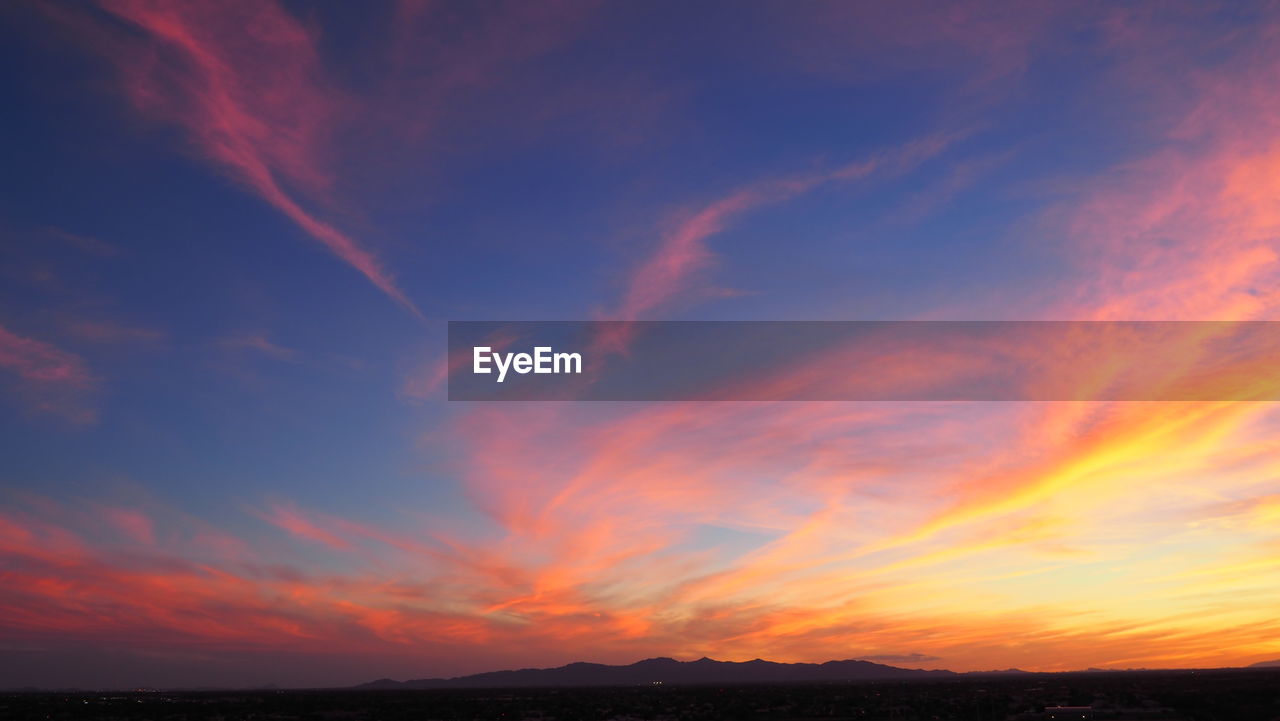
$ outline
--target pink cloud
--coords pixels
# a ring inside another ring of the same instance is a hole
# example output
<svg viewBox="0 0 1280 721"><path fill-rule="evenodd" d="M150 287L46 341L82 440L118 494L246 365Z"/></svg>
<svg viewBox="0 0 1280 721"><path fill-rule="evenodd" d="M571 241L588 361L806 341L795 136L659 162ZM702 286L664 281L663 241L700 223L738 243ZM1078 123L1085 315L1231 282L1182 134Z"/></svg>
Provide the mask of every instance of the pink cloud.
<svg viewBox="0 0 1280 721"><path fill-rule="evenodd" d="M82 388L92 385L93 379L81 358L47 343L19 336L0 326L0 366L16 374L24 380L32 382L58 384Z"/></svg>
<svg viewBox="0 0 1280 721"><path fill-rule="evenodd" d="M691 292L697 274L711 264L715 257L706 244L707 239L721 233L747 213L765 206L784 202L829 184L860 181L878 175L895 178L944 151L967 133L953 132L936 134L875 155L865 160L853 162L828 170L762 181L738 189L677 220L672 228L663 235L656 249L633 269L627 278L621 299L615 308L597 313L602 318L626 321L646 319ZM594 342L593 359L609 353L624 352L635 330L630 324L609 325ZM714 297L725 294L711 285L699 295ZM729 295L741 295L744 291L733 291Z"/></svg>
<svg viewBox="0 0 1280 721"><path fill-rule="evenodd" d="M616 308L600 315L611 319L635 320L647 317L685 293L697 272L707 266L714 258L704 241L722 232L746 213L764 206L784 202L828 184L860 181L881 173L889 178L904 173L942 152L960 137L961 133L936 135L879 153L866 160L850 163L829 170L758 182L735 190L677 221L672 229L665 233L654 252L631 272L621 300Z"/></svg>
<svg viewBox="0 0 1280 721"><path fill-rule="evenodd" d="M1213 444L1244 427L1252 412L1238 407L1042 407L902 406L776 403L483 409L463 415L447 440L468 494L493 524L461 533L405 532L278 503L261 516L309 545L309 573L248 567L242 555L287 568L293 556L265 542L203 531L186 546L151 549L155 521L131 512L109 523L131 554L113 554L75 515L41 520L6 509L0 515L0 626L16 637L78 637L213 649L303 648L321 654L408 647L416 656L451 663L450 643L574 658L664 653L809 660L858 648L884 654L903 647L983 665L1045 665L1230 663L1257 657L1257 639L1274 637L1278 626L1264 607L1259 622L1242 622L1231 603L1218 618L1137 574L1131 558L1154 545L1182 564L1209 536L1196 535L1189 549L1174 546L1187 518L1151 506L1184 491L1203 504L1205 493L1227 488L1239 456L1213 464ZM1264 317L1274 310L1276 155L1267 87L1275 65L1242 83L1228 74L1209 83L1206 97L1247 122L1202 111L1183 130L1202 129L1211 142L1193 152L1163 152L1120 167L1060 214L1072 242L1068 251L1091 279L1076 296L1047 308L1066 317ZM911 166L926 150L736 190L684 217L633 274L616 312L624 320L652 315L684 297L714 257L706 242L751 212L821 185ZM1011 591L1011 577L984 587L984 577L1052 569L1069 543L1090 544L1090 566L1127 579L1109 595L1092 593L1089 576L1063 574L1036 608L1036 588ZM0 363L24 379L23 368L76 367L51 346L0 334ZM897 382L914 383L927 371L964 372L963 358L920 358L906 352L883 356ZM842 369L807 361L768 381L783 389L824 382ZM1260 458L1234 490L1257 494L1259 478L1269 478L1269 425L1243 451ZM340 573L370 545L383 565ZM1112 603L1123 593L1143 611L1136 621ZM241 346L272 353L270 340L251 336ZM1074 587L1104 598L1063 599Z"/></svg>
<svg viewBox="0 0 1280 721"><path fill-rule="evenodd" d="M142 113L183 126L197 150L242 182L336 256L365 276L373 285L415 315L421 315L373 252L302 204L303 196L324 204L334 187L330 145L335 127L354 99L327 83L314 32L273 2L195 3L173 4L143 0L107 0L102 6L143 33L148 43L110 44L110 58L123 72L126 93Z"/></svg>
<svg viewBox="0 0 1280 721"><path fill-rule="evenodd" d="M16 391L29 400L36 409L61 415L76 422L91 422L96 414L84 405L85 395L96 389L98 381L91 373L81 357L45 342L17 335L0 325L0 368L16 377Z"/></svg>
<svg viewBox="0 0 1280 721"><path fill-rule="evenodd" d="M297 537L326 545L339 550L348 550L352 545L345 539L335 534L332 530L321 527L292 506L285 504L274 504L259 515L265 520Z"/></svg>
<svg viewBox="0 0 1280 721"><path fill-rule="evenodd" d="M152 545L156 541L154 528L150 518L138 509L109 505L99 506L98 512L102 518L131 540L144 545Z"/></svg>
<svg viewBox="0 0 1280 721"><path fill-rule="evenodd" d="M921 405L763 404L483 408L458 417L450 447L466 449L458 468L472 498L500 528L495 538L475 537L457 543L520 567L519 584L481 587L486 610L542 625L571 638L579 610L605 611L646 640L684 651L813 659L817 648L918 648L928 654L1042 667L1092 663L1174 665L1257 655L1250 635L1275 625L1262 611L1247 634L1231 615L1251 612L1248 604L1203 606L1196 587L1160 595L1165 607L1153 610L1139 592L1140 614L1111 599L1094 603L1077 618L1055 598L1042 598L1034 580L1011 596L1002 586L1061 564L1061 574L1089 584L1079 559L1137 580L1157 565L1140 550L1158 544L1171 567L1222 564L1222 556L1195 557L1208 535L1181 536L1187 517L1162 511L1182 493L1199 505L1208 491L1258 495L1271 457L1254 450L1275 432L1257 404L1135 404ZM1044 318L1268 318L1276 311L1276 125L1268 85L1280 58L1250 51L1239 66L1197 79L1196 93L1170 123L1177 142L1091 179L1044 224L1062 232L1063 255L1082 270L1080 278L1002 304ZM630 320L659 311L691 291L714 256L705 243L750 212L843 177L831 172L741 188L684 216L635 270L612 316ZM886 368L885 381L912 385L937 374L965 374L967 355L923 357L904 347L876 358L807 359L766 380L780 393L841 378L852 362ZM1102 387L1116 379L1115 367L1072 368L1080 338L1006 351L1065 367L1087 386ZM949 617L907 608L937 582L948 601ZM699 528L739 531L750 538L707 548L691 545ZM1198 340L1192 332L1185 349L1143 378L1158 385L1164 372L1196 358ZM1275 556L1270 546L1230 545L1228 554ZM874 166L859 163L846 177L866 177Z"/></svg>

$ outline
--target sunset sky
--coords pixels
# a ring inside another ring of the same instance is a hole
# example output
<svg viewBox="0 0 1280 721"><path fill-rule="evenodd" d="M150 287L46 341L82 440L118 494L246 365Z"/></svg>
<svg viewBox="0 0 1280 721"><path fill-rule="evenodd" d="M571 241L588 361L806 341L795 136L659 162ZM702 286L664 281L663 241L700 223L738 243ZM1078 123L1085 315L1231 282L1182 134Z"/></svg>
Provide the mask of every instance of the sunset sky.
<svg viewBox="0 0 1280 721"><path fill-rule="evenodd" d="M1280 320L1280 5L1257 3L485 2L313 3L107 1L12 4L0 14L0 686L319 685L654 657L817 662L849 658L948 670L1241 666L1280 658L1280 407L1254 402L447 402L446 322L465 320ZM964 359L906 354L884 360L882 373L948 369ZM819 383L848 369L801 356L786 377Z"/></svg>

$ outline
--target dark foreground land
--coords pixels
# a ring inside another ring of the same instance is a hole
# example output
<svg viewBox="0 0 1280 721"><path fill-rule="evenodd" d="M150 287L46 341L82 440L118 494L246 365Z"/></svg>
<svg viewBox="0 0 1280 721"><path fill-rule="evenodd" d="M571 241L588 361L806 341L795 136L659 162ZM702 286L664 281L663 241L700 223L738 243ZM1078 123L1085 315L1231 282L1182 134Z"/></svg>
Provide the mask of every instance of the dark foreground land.
<svg viewBox="0 0 1280 721"><path fill-rule="evenodd" d="M496 720L563 721L693 719L774 720L861 719L1023 721L1066 718L1204 721L1280 721L1280 670L1219 670L1205 671L992 675L950 679L808 685L662 686L590 689L351 690L200 692L33 692L0 694L0 718L21 721L38 719L257 720L344 720L357 721ZM1092 709L1045 711L1057 705Z"/></svg>

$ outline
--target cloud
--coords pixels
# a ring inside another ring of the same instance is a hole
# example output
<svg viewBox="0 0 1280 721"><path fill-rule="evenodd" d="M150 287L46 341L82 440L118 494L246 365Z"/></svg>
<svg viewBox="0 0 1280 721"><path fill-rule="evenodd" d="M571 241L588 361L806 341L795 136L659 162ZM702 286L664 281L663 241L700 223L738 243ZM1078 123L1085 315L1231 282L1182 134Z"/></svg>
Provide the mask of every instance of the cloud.
<svg viewBox="0 0 1280 721"><path fill-rule="evenodd" d="M945 659L965 668L1228 665L1275 656L1276 470L1273 441L1280 414L1264 403L1098 404L779 404L516 404L467 409L427 442L439 465L458 479L470 513L460 522L452 509L410 514L402 509L332 511L283 500L250 512L265 523L236 534L164 512L104 501L98 514L47 503L6 504L0 518L0 630L16 641L76 638L110 645L199 650L231 657L284 648L338 656L402 654L429 669L480 670L498 658L631 660L652 654L810 660L854 656L908 663ZM1243 49L1247 61L1195 79L1195 97L1174 116L1169 143L1091 178L1043 219L1076 275L1027 297L1003 297L1005 309L1057 318L1267 318L1275 312L1277 130L1270 86L1278 65L1265 49ZM707 241L764 208L827 185L906 172L947 146L934 140L838 169L747 184L682 214L632 273L610 316L633 319L657 315L697 291L698 277L715 259ZM259 176L318 193L328 184L305 141L284 138L279 149L236 138L265 114L225 104L240 130L192 131L207 152L269 196ZM22 382L78 388L93 382L78 356L4 331L0 336L0 364ZM209 57L226 62L219 85L197 77L195 93L223 92L240 60L181 34L204 37L180 8L141 12L146 27L198 74ZM908 349L880 358L905 383L924 370L964 372L963 357L914 357ZM808 357L770 380L784 390L831 379L847 368L848 357L824 364ZM234 337L231 346L288 359L294 353L259 334ZM1015 73L1029 44L1019 36L993 66ZM312 38L285 15L281 43L295 32L305 71ZM443 371L438 367L403 390L413 397L433 392ZM1021 351L1070 363L1070 345ZM978 51L999 32L962 37ZM1181 85L1188 74L1161 70ZM922 37L949 31L944 21ZM306 137L310 117L294 122Z"/></svg>
<svg viewBox="0 0 1280 721"><path fill-rule="evenodd" d="M89 422L95 418L95 413L84 406L85 395L96 389L99 381L90 372L84 360L79 356L42 341L18 335L0 325L0 368L15 377L17 390L39 410L55 413L77 422Z"/></svg>
<svg viewBox="0 0 1280 721"><path fill-rule="evenodd" d="M150 518L137 509L110 505L105 505L98 508L98 513L102 518L115 527L133 541L149 546L155 543L155 530Z"/></svg>
<svg viewBox="0 0 1280 721"><path fill-rule="evenodd" d="M19 336L0 326L0 366L16 374L23 380L35 383L59 384L83 388L92 384L93 380L81 358L47 343Z"/></svg>
<svg viewBox="0 0 1280 721"><path fill-rule="evenodd" d="M944 133L906 144L899 148L881 152L869 158L824 171L762 181L735 190L682 217L664 234L655 250L630 273L622 298L616 308L599 314L604 318L629 321L648 317L685 293L694 275L709 264L713 256L704 243L707 239L722 232L731 224L750 211L789 200L829 184L861 181L877 175L892 177L908 172L948 148L965 133Z"/></svg>
<svg viewBox="0 0 1280 721"><path fill-rule="evenodd" d="M615 404L471 410L458 416L448 446L471 497L497 528L454 539L456 545L520 568L509 588L476 582L487 610L571 636L584 613L610 613L620 637L665 645L663 652L809 660L854 649L915 648L913 654L880 654L898 660L946 658L969 668L1232 665L1273 652L1249 636L1275 627L1263 599L1274 596L1275 492L1272 438L1279 417L1269 405L1226 401L1199 403L902 404ZM1158 115L1173 133L1166 143L1090 178L1044 217L1038 230L1057 240L1062 259L1080 271L1026 299L1003 297L1002 310L1055 319L1267 319L1276 311L1276 218L1272 177L1280 128L1273 123L1266 83L1280 59L1255 48L1196 80L1196 92ZM650 317L685 296L714 257L706 242L752 212L843 177L817 174L741 187L683 216L632 273L611 318ZM784 389L841 379L857 359L804 359L768 381ZM904 383L917 371L964 373L964 357L921 356L906 348L877 360ZM1076 337L1061 344L1007 349L1023 357L1069 366ZM1199 356L1195 337L1150 380ZM1082 372L1082 382L1101 388L1116 379L1112 368ZM1161 82L1124 66L1117 82ZM852 165L848 177L869 177L876 164ZM1236 500L1206 506L1206 497Z"/></svg>
<svg viewBox="0 0 1280 721"><path fill-rule="evenodd" d="M800 602L763 589L752 601L708 598L691 605L651 581L676 567L635 565L635 559L579 567L564 553L550 564L492 568L475 553L465 556L414 532L407 535L281 504L269 512L288 529L327 527L319 544L302 550L262 537L210 546L201 539L216 530L173 509L106 502L83 505L29 496L12 499L0 514L0 630L14 642L88 643L142 653L199 652L204 659L230 662L263 652L303 653L315 659L364 657L407 660L400 673L458 673L482 669L515 645L532 657L597 658L618 662L663 652L696 656L712 648L729 659L763 656L785 660L860 657L891 663L929 663L946 657L965 667L1079 668L1091 662L1109 665L1187 665L1208 659L1226 663L1233 651L1275 633L1276 621L1264 614L1252 620L1210 612L1210 623L1175 613L1149 613L1141 622L1111 619L1088 607L1050 612L1058 601L1047 597L1045 606L1013 609L954 605L969 598L962 588L951 588L947 610L928 610L917 583L861 583L854 594L829 579L806 586ZM922 651L860 655L849 649L883 649L906 643ZM509 562L518 556L510 547L501 557ZM347 682L361 680L356 667ZM516 543L538 542L524 535Z"/></svg>
<svg viewBox="0 0 1280 721"><path fill-rule="evenodd" d="M306 206L302 197L322 206L332 192L335 174L331 167L333 134L355 98L337 89L325 75L314 32L274 2L194 3L173 4L143 0L106 0L102 6L142 35L134 40L101 45L122 74L125 92L143 114L182 126L196 149L295 223L304 232L357 271L382 292L415 315L421 315L379 259L369 249Z"/></svg>
<svg viewBox="0 0 1280 721"><path fill-rule="evenodd" d="M336 549L344 550L351 547L347 541L329 530L325 529L314 523L290 505L284 504L275 504L259 515L265 520L287 531L291 534L300 538L324 544Z"/></svg>
<svg viewBox="0 0 1280 721"><path fill-rule="evenodd" d="M920 663L941 660L940 657L926 654L916 653L910 653L908 654L888 654L866 655L859 656L861 659L871 661L891 664L898 663Z"/></svg>
<svg viewBox="0 0 1280 721"><path fill-rule="evenodd" d="M171 4L152 0L103 0L98 4L117 22L99 22L96 14L69 8L46 8L45 14L76 30L84 44L105 56L118 71L123 92L142 116L181 128L194 151L288 218L309 237L364 276L375 287L418 318L422 314L377 253L334 219L352 215L341 180L359 177L361 186L387 182L387 171L403 158L405 144L418 145L441 125L480 90L500 87L504 103L524 86L501 86L498 82L572 35L594 3L565 2L540 5L536 10L520 2L459 13L432 3L401 1L388 16L390 40L370 57L371 79L357 91L327 70L316 25L295 16L274 0ZM531 106L524 117L547 115L546 93L536 92L523 101ZM377 163L366 162L371 153L378 153Z"/></svg>

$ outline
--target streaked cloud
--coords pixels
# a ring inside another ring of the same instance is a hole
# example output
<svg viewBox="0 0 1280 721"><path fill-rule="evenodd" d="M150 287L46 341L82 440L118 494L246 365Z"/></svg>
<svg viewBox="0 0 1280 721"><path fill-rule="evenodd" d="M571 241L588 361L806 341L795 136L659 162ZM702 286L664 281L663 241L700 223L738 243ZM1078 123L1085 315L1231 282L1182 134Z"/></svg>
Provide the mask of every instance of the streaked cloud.
<svg viewBox="0 0 1280 721"><path fill-rule="evenodd" d="M142 36L104 46L122 74L123 89L141 113L183 127L195 149L283 214L313 239L364 276L373 285L416 316L421 314L371 250L319 214L335 191L331 139L355 99L328 80L320 57L315 32L274 2L222 4L198 3L175 5L137 0L112 0L101 5ZM246 25L258 30L245 34Z"/></svg>
<svg viewBox="0 0 1280 721"><path fill-rule="evenodd" d="M77 422L89 422L95 418L95 413L84 404L84 396L96 388L98 381L81 357L44 341L19 335L0 325L0 369L7 371L15 383L16 391L39 410L55 413Z"/></svg>
<svg viewBox="0 0 1280 721"><path fill-rule="evenodd" d="M261 495L232 480L245 470L204 434L203 405L188 419L130 417L78 450L92 484L127 462L101 450L129 434L146 432L135 462L200 513L89 492L89 498L40 476L6 480L50 493L0 503L0 631L15 643L78 643L150 653L198 652L227 660L280 651L316 658L372 659L408 676L582 660L628 662L645 655L796 661L848 658L957 669L1239 665L1277 658L1278 414L1270 403L658 403L417 405L394 403L434 399L448 370L468 359L445 357L385 378L375 362L360 377L357 402L326 396L325 412L284 434ZM926 74L922 94L946 96L910 129L859 126L814 171L796 171L808 148L753 157L749 173L647 195L636 186L665 185L670 167L610 167L632 183L618 193L661 199L601 224L646 228L652 245L634 249L631 266L601 269L574 258L492 257L447 281L494 290L491 307L527 313L529 292L559 291L564 278L624 278L613 296L557 295L562 308L621 320L658 319L737 286L724 260L736 258L734 231L828 191L889 209L874 243L852 233L821 249L838 283L876 282L936 317L1270 320L1276 312L1280 126L1273 87L1276 22L1232 26L1231 43L1201 44L1202 11L1180 7L1018 9L963 2L944 15L913 4L899 15L876 6L816 5L788 22L759 28L782 79L742 78L742 89L769 99L768 84L825 83L815 105L852 113L840 100L867 81L867 58L881 57L896 84L876 97L895 102ZM374 251L345 229L364 227L349 207L338 157L354 115L386 144L418 150L437 132L455 100L559 46L591 13L567 4L545 15L522 4L479 10L457 22L475 32L436 32L455 27L448 6L402 4L393 12L394 32L369 61L372 86L337 80L319 25L273 3L171 5L120 0L91 22L112 38L105 50L143 116L178 128L195 151L415 314L415 305ZM280 361L282 375L320 364L351 342L362 354L405 352L404 341L364 316L342 325L282 306L265 333L244 317L166 324L171 332L129 322L111 304L82 299L50 323L15 316L0 329L0 368L24 403L82 420L110 345L159 343L172 332L199 349ZM926 377L965 377L975 359L965 353L922 353L911 345L801 358L765 378L780 398L822 384L915 383ZM1079 366L1081 346L1103 356L1124 338L1070 337L1000 349L1025 363L1078 371L1072 377L1085 391L1107 387L1126 376L1118 362ZM999 135L1026 121L1014 148L965 130L1046 64L1065 118L991 119ZM522 194L534 179L591 196L560 155L515 173L519 155L483 143L485 171ZM1217 336L1189 333L1143 375L1153 385L1201 359ZM1062 126L1089 120L1118 147L1025 149L1055 144ZM454 123L506 121L524 131L527 105L458 109ZM777 125L809 110L767 115L748 143L794 141ZM964 274L990 295L936 299L929 291ZM1245 356L1225 371L1270 389L1274 374ZM848 257L873 249L904 262L877 279L879 256L847 275ZM806 311L861 318L873 293ZM897 232L962 197L975 199L917 234ZM88 236L49 232L93 260L111 253ZM340 457L350 462L338 487L317 488L322 462ZM204 508L208 484L226 482L235 511ZM486 194L458 214L504 215ZM907 132L920 139L870 153L867 147ZM431 165L433 157L407 151L385 163ZM525 260L555 273L521 284ZM130 287L136 304L155 303L146 283ZM806 128L829 131L847 121L838 113ZM411 444L422 454L386 459L387 449ZM196 429L175 439L165 434L182 419ZM341 328L334 349L314 329ZM502 232L496 250L525 249ZM156 471L155 459L194 458ZM166 376L165 394L191 380Z"/></svg>
<svg viewBox="0 0 1280 721"><path fill-rule="evenodd" d="M602 313L602 317L619 320L634 320L646 318L687 291L692 277L707 266L714 256L704 244L707 239L722 232L746 213L761 207L784 202L828 184L864 181L877 175L892 177L905 173L943 151L965 133L946 133L909 143L900 148L881 152L868 159L850 163L828 170L763 181L737 189L674 222L672 229L663 234L656 250L634 269L627 280L623 296L616 309Z"/></svg>

